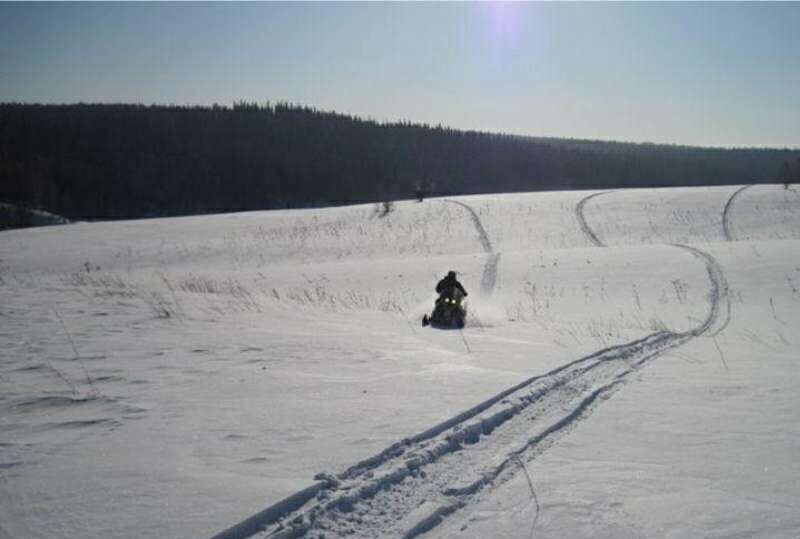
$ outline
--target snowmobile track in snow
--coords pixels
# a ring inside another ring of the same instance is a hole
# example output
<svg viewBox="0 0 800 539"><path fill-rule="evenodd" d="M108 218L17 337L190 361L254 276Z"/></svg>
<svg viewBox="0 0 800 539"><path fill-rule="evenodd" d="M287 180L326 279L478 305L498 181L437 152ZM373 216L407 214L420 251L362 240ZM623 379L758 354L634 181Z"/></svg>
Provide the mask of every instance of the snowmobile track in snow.
<svg viewBox="0 0 800 539"><path fill-rule="evenodd" d="M753 185L746 185L736 190L736 191L730 196L725 205L723 212L723 230L726 241L738 241L730 226L730 213L734 200L746 189L753 187Z"/></svg>
<svg viewBox="0 0 800 539"><path fill-rule="evenodd" d="M704 323L691 332L695 337L709 333L712 338L722 332L729 324L731 317L731 304L729 298L729 287L721 264L711 254L691 246L679 244L675 244L674 246L685 250L705 263L711 285L709 298L711 313ZM724 317L720 318L720 313L724 313Z"/></svg>
<svg viewBox="0 0 800 539"><path fill-rule="evenodd" d="M472 207L463 202L451 200L445 200L445 202L460 206L468 211L478 233L480 243L487 254L488 258L484 268L481 280L481 291L486 294L491 294L494 290L496 283L497 271L500 255L500 253L495 253L490 239L478 215Z"/></svg>
<svg viewBox="0 0 800 539"><path fill-rule="evenodd" d="M721 266L712 255L692 246L674 245L704 262L711 285L708 316L695 328L685 332L659 331L625 344L609 347L561 366L545 374L530 378L445 421L409 438L397 442L378 454L355 464L340 474L317 474L315 483L218 535L212 539L243 539L258 534L262 539L368 537L399 537L409 539L430 531L455 512L478 501L487 487L494 487L510 479L519 469L515 464L534 459L589 415L599 403L611 397L630 377L660 355L703 335L716 335L726 327L730 319L729 288ZM476 214L468 207L487 251L491 254L491 244ZM596 245L605 246L582 219L582 227ZM598 193L582 200L576 212L581 219L584 204Z"/></svg>
<svg viewBox="0 0 800 539"><path fill-rule="evenodd" d="M693 335L668 332L658 332L630 343L605 349L562 366L546 374L529 379L439 426L393 445L383 452L352 467L340 475L318 475L319 482L261 513L261 519L256 518L219 535L214 539L244 538L262 528L260 537L272 539L296 537L332 538L345 537L414 537L433 528L449 515L475 501L486 487L499 485L520 470L516 462L532 460L588 415L596 405L616 392L630 375L664 352L691 339Z"/></svg>
<svg viewBox="0 0 800 539"><path fill-rule="evenodd" d="M714 324L714 330L710 336L714 337L723 331L727 326L731 317L731 304L728 298L729 287L722 266L711 254L691 246L680 244L674 244L672 246L685 250L705 263L711 284L710 301L711 313L705 323L689 333L697 336L707 333ZM584 215L584 209L587 202L593 198L614 191L604 191L584 197L576 206L576 215L583 231L594 244L600 247L607 247L588 224ZM742 187L732 194L725 206L723 213L723 220L726 238L732 242L728 226L728 220L729 210L735 197L752 185ZM720 321L719 313L720 309L725 313L725 317Z"/></svg>
<svg viewBox="0 0 800 539"><path fill-rule="evenodd" d="M431 530L451 514L478 500L485 488L503 483L520 470L514 463L532 460L588 416L599 403L613 395L636 372L665 352L702 335L723 330L730 316L727 285L721 267L711 255L693 247L675 245L705 262L711 284L709 315L695 329L685 332L660 331L628 343L607 348L559 367L543 375L532 377L454 417L410 438L399 441L373 457L361 461L338 475L319 474L315 483L218 535L213 539L239 539L258 534L262 539L364 537L396 537L411 538Z"/></svg>
<svg viewBox="0 0 800 539"><path fill-rule="evenodd" d="M604 191L589 195L580 200L576 206L575 213L581 228L584 233L595 246L604 247L606 246L595 233L586 220L584 215L585 205L591 200L596 197L613 192L614 191Z"/></svg>

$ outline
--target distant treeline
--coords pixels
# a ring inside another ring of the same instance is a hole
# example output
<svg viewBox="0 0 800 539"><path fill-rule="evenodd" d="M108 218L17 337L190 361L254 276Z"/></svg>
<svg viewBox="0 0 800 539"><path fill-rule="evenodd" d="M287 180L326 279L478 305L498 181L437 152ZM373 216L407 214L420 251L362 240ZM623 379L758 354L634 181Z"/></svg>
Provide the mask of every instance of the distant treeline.
<svg viewBox="0 0 800 539"><path fill-rule="evenodd" d="M800 152L787 150L727 149L523 137L467 131L402 122L382 123L288 104L260 105L240 102L232 107L195 107L123 105L46 105L0 104L0 199L40 207L73 219L134 217L275 208L302 207L411 198L415 196L547 190L709 185L800 181Z"/></svg>

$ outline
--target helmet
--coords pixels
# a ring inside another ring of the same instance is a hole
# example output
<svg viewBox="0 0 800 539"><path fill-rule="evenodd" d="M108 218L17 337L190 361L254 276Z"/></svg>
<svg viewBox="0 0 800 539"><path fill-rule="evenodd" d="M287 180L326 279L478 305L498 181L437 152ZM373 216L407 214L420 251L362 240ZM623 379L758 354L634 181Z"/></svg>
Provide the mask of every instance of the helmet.
<svg viewBox="0 0 800 539"><path fill-rule="evenodd" d="M451 271L448 272L447 277L450 278L455 279L456 277L456 272L451 270Z"/></svg>

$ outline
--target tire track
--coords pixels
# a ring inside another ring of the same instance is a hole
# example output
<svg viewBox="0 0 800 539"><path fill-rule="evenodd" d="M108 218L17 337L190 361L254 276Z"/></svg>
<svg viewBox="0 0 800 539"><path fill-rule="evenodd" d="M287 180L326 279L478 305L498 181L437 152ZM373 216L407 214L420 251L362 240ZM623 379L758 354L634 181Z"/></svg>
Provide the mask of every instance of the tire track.
<svg viewBox="0 0 800 539"><path fill-rule="evenodd" d="M575 213L581 228L584 233L594 245L601 247L606 247L606 244L603 243L595 233L586 220L584 212L586 204L591 200L596 197L613 192L614 191L602 191L604 192L595 193L587 196L580 200L576 206Z"/></svg>
<svg viewBox="0 0 800 539"><path fill-rule="evenodd" d="M472 207L463 202L452 200L445 200L444 202L457 205L467 210L472 220L478 234L479 240L484 251L488 256L487 260L484 267L481 279L481 291L487 295L492 294L496 286L497 270L500 257L500 253L495 252L488 234L485 229L478 215Z"/></svg>
<svg viewBox="0 0 800 539"><path fill-rule="evenodd" d="M730 196L725 205L723 212L723 230L726 241L738 241L730 225L730 211L736 198L746 189L753 187L752 183L751 185L746 185L738 189Z"/></svg>

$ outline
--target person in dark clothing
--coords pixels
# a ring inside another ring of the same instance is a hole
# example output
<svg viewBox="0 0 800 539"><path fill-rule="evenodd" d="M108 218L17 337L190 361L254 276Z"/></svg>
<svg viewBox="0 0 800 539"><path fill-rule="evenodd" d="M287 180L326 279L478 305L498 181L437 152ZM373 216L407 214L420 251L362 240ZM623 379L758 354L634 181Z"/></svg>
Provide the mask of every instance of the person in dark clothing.
<svg viewBox="0 0 800 539"><path fill-rule="evenodd" d="M433 325L440 328L456 328L460 329L465 327L466 308L463 299L468 295L466 290L456 278L456 271L450 271L444 278L439 281L436 287L436 291L439 295L435 302L434 309L430 317L427 314L423 316L422 325L424 326Z"/></svg>
<svg viewBox="0 0 800 539"><path fill-rule="evenodd" d="M456 271L449 271L446 277L440 280L436 287L436 292L440 294L446 290L450 288L454 288L458 289L462 292L465 297L468 295L466 291L459 281L456 278Z"/></svg>

